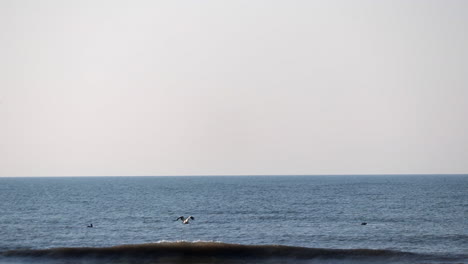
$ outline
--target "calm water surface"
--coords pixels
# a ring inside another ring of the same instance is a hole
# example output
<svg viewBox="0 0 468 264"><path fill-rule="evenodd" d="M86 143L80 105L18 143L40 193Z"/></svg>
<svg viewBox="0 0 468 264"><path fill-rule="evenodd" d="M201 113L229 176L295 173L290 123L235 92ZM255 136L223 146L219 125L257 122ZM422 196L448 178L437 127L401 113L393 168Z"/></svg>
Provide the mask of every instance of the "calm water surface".
<svg viewBox="0 0 468 264"><path fill-rule="evenodd" d="M370 249L388 249L421 253L435 253L445 255L459 255L468 253L468 176L435 176L423 175L419 176L312 176L178 177L16 178L0 178L0 251L16 249L66 247L97 247L165 241L216 241L251 245L264 244L276 244L317 248ZM180 215L196 217L190 224L186 225L173 221ZM94 228L85 227L92 222Z"/></svg>

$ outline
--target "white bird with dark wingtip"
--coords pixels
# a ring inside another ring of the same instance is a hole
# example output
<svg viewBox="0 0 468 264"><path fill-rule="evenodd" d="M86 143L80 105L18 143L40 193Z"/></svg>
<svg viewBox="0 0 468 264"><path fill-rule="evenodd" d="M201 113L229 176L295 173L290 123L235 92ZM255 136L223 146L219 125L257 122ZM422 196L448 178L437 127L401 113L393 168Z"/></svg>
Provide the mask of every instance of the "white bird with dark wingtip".
<svg viewBox="0 0 468 264"><path fill-rule="evenodd" d="M174 221L176 221L181 220L183 224L189 224L190 219L191 220L194 220L194 217L192 216L190 216L186 218L183 217L185 216L181 216L179 217Z"/></svg>

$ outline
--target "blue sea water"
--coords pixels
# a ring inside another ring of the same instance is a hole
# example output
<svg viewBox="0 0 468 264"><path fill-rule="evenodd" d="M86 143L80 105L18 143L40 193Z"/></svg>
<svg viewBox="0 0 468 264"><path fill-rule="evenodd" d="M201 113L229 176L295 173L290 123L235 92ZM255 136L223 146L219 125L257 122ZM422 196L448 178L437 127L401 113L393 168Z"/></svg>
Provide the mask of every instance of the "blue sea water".
<svg viewBox="0 0 468 264"><path fill-rule="evenodd" d="M113 177L13 178L0 178L0 254L14 250L47 249L61 247L106 247L120 245L185 241L189 242L206 241L247 245L279 245L333 249L372 249L408 252L460 262L466 262L468 251L468 175L445 175L349 176L277 176ZM174 220L181 215L186 216L192 215L195 219L186 225ZM0 258L0 263L14 263L4 258ZM94 228L86 228L92 223Z"/></svg>

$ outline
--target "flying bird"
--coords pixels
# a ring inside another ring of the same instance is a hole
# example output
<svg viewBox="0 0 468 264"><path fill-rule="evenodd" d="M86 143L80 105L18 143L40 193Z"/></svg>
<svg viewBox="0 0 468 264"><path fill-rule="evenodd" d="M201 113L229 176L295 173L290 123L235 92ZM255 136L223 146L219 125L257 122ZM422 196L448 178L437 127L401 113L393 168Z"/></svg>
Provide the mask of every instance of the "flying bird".
<svg viewBox="0 0 468 264"><path fill-rule="evenodd" d="M190 219L191 220L194 220L194 217L192 216L190 216L186 218L183 217L185 216L181 216L179 217L174 221L176 221L181 220L183 224L189 224Z"/></svg>

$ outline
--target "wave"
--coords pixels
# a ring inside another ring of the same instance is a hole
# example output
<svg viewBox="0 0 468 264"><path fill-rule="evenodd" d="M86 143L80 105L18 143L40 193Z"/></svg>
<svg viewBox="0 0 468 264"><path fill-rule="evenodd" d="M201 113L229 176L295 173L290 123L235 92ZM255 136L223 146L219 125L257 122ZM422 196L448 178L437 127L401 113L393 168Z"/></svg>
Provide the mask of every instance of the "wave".
<svg viewBox="0 0 468 264"><path fill-rule="evenodd" d="M188 242L184 241L172 242L162 242L146 244L127 245L99 248L86 247L80 248L63 248L10 250L0 254L4 258L15 258L19 261L7 263L29 263L32 259L36 263L143 263L159 264L184 263L233 263L333 263L433 263L430 257L414 253L389 250L359 249L332 249L299 247L279 245L252 245L230 244L218 242ZM450 263L456 259L446 259L446 263ZM24 262L20 260L29 260Z"/></svg>

